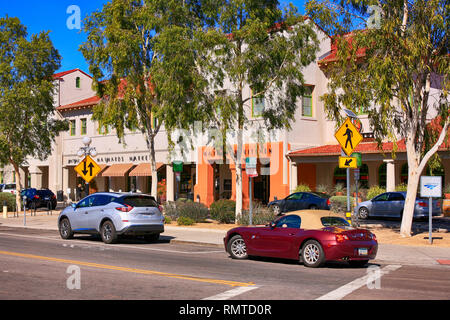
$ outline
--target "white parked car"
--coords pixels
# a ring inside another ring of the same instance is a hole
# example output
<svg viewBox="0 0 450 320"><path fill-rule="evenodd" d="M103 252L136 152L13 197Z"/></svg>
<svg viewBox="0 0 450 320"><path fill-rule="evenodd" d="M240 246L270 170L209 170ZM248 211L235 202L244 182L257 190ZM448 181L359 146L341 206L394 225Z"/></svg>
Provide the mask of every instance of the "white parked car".
<svg viewBox="0 0 450 320"><path fill-rule="evenodd" d="M15 194L16 194L16 184L14 183L10 184L4 184L2 187L1 191L4 192Z"/></svg>

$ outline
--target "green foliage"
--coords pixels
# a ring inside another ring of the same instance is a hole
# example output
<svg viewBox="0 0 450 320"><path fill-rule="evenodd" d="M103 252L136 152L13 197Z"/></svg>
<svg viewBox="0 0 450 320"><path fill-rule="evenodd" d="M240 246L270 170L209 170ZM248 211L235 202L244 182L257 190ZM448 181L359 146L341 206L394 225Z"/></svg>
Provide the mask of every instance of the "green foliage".
<svg viewBox="0 0 450 320"><path fill-rule="evenodd" d="M450 193L450 183L449 183L445 186L444 191L444 193Z"/></svg>
<svg viewBox="0 0 450 320"><path fill-rule="evenodd" d="M312 189L308 186L310 185L304 184L300 184L295 188L294 192L310 192L311 190Z"/></svg>
<svg viewBox="0 0 450 320"><path fill-rule="evenodd" d="M180 216L177 220L177 224L187 226L194 225L196 221L190 217Z"/></svg>
<svg viewBox="0 0 450 320"><path fill-rule="evenodd" d="M19 169L29 157L44 160L52 153L52 143L60 132L68 129L68 122L55 118L54 95L55 89L53 75L60 67L61 58L58 52L54 47L50 39L49 32L42 32L38 34L28 35L26 27L21 24L19 18L0 17L0 167L11 164L16 172L16 180L21 182ZM17 192L16 203L20 204L20 196ZM20 189L20 182L16 187Z"/></svg>
<svg viewBox="0 0 450 320"><path fill-rule="evenodd" d="M273 210L269 208L268 207L258 203L255 203L252 212L252 219L253 225L265 225L270 222L274 220L276 216L273 212ZM239 216L237 223L240 225L249 225L250 220L249 217L249 210L244 210L241 216Z"/></svg>
<svg viewBox="0 0 450 320"><path fill-rule="evenodd" d="M367 193L367 198L368 200L372 199L378 195L379 195L386 192L386 189L381 187L377 185L370 187Z"/></svg>
<svg viewBox="0 0 450 320"><path fill-rule="evenodd" d="M406 192L408 189L408 187L406 183L402 183L400 184L395 187L395 191L400 191L398 192L402 191Z"/></svg>
<svg viewBox="0 0 450 320"><path fill-rule="evenodd" d="M340 192L344 192L346 188L345 188L344 184L340 183L337 183L334 187L334 192L335 194Z"/></svg>
<svg viewBox="0 0 450 320"><path fill-rule="evenodd" d="M171 217L167 216L165 216L164 219L164 224L171 224L172 220Z"/></svg>
<svg viewBox="0 0 450 320"><path fill-rule="evenodd" d="M14 211L16 207L16 199L15 195L11 193L1 192L0 193L0 207L3 207L4 201L6 201L8 211Z"/></svg>
<svg viewBox="0 0 450 320"><path fill-rule="evenodd" d="M331 189L333 189L328 185L321 184L316 187L316 192L327 194L330 194L331 193Z"/></svg>
<svg viewBox="0 0 450 320"><path fill-rule="evenodd" d="M228 224L230 223L234 223L235 219L235 211L236 205L235 201L231 200L222 199L212 203L210 207L210 214L211 218L219 222L220 223L224 223Z"/></svg>
<svg viewBox="0 0 450 320"><path fill-rule="evenodd" d="M345 196L334 196L330 198L330 210L337 213L345 213L347 210L347 197ZM351 212L353 210L354 206L355 199L354 197L350 197Z"/></svg>

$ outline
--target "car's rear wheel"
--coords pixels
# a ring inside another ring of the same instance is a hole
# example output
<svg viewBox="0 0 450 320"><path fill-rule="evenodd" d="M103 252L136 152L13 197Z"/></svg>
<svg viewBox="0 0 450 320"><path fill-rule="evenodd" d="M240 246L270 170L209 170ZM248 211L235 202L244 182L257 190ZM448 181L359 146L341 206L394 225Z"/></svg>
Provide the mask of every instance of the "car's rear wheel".
<svg viewBox="0 0 450 320"><path fill-rule="evenodd" d="M242 237L242 236L238 235L234 235L229 241L227 247L229 253L233 259L244 259L248 258L247 250L245 242Z"/></svg>
<svg viewBox="0 0 450 320"><path fill-rule="evenodd" d="M113 244L117 242L117 236L118 238L114 224L110 221L106 221L102 224L100 232L101 236L103 242L107 244Z"/></svg>
<svg viewBox="0 0 450 320"><path fill-rule="evenodd" d="M301 250L300 257L301 257L301 261L306 267L315 268L322 266L325 261L325 255L322 247L318 241L314 240L308 240L304 245Z"/></svg>
<svg viewBox="0 0 450 320"><path fill-rule="evenodd" d="M365 207L363 207L359 209L358 214L359 218L364 220L368 219L369 215L369 210Z"/></svg>
<svg viewBox="0 0 450 320"><path fill-rule="evenodd" d="M64 218L60 220L59 225L59 231L61 238L66 240L68 239L72 239L74 234L71 228L71 226L70 221L66 218Z"/></svg>

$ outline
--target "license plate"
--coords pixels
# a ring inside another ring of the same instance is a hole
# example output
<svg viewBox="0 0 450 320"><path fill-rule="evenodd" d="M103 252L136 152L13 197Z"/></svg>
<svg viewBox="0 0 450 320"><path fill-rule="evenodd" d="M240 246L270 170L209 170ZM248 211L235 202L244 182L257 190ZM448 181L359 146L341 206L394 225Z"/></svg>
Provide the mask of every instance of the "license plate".
<svg viewBox="0 0 450 320"><path fill-rule="evenodd" d="M358 255L363 256L369 255L368 254L368 249L366 248L359 248L358 251Z"/></svg>

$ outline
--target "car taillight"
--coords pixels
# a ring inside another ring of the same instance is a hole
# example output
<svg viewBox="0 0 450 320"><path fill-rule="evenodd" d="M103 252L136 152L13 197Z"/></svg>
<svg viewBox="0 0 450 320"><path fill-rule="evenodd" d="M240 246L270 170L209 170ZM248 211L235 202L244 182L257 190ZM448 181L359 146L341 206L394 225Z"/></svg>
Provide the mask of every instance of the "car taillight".
<svg viewBox="0 0 450 320"><path fill-rule="evenodd" d="M36 195L35 194L34 199L39 199L39 197L40 196Z"/></svg>
<svg viewBox="0 0 450 320"><path fill-rule="evenodd" d="M116 207L116 210L123 212L130 212L133 208L134 207L125 204L123 207Z"/></svg>
<svg viewBox="0 0 450 320"><path fill-rule="evenodd" d="M347 240L349 240L348 236L344 234L336 234L336 241L339 243L341 243Z"/></svg>
<svg viewBox="0 0 450 320"><path fill-rule="evenodd" d="M163 207L160 205L158 205L158 208L161 213L163 212Z"/></svg>
<svg viewBox="0 0 450 320"><path fill-rule="evenodd" d="M327 205L330 206L331 204L331 203L330 199L327 199Z"/></svg>
<svg viewBox="0 0 450 320"><path fill-rule="evenodd" d="M56 199L56 196L54 195L53 194L52 199Z"/></svg>
<svg viewBox="0 0 450 320"><path fill-rule="evenodd" d="M420 207L426 207L429 205L427 203L423 201L419 201L418 204Z"/></svg>
<svg viewBox="0 0 450 320"><path fill-rule="evenodd" d="M372 233L370 233L370 236L372 240L377 241L376 235Z"/></svg>

